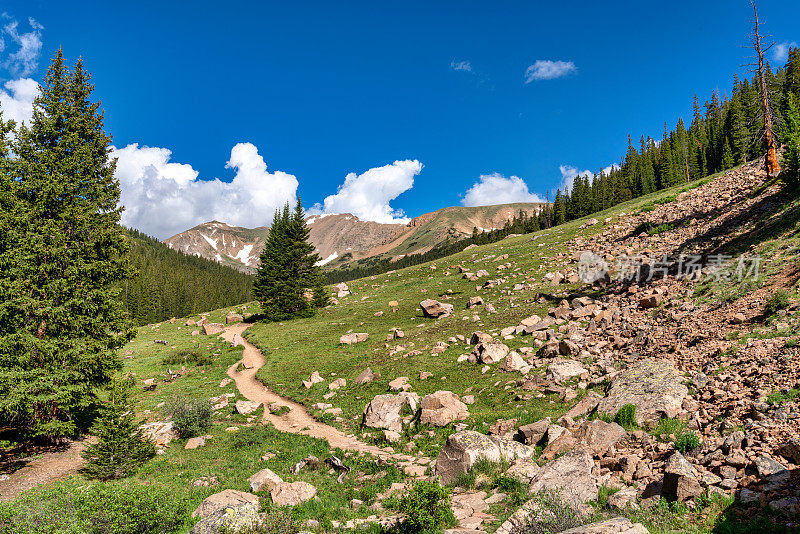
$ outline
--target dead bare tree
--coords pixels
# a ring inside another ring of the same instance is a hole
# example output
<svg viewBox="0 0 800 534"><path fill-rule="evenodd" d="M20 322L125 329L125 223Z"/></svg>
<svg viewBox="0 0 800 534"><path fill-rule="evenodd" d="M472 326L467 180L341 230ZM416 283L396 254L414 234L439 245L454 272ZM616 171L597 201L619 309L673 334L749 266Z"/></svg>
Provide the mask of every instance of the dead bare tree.
<svg viewBox="0 0 800 534"><path fill-rule="evenodd" d="M770 98L770 92L767 83L764 55L772 47L773 43L763 47L763 37L760 32L760 23L755 0L750 0L754 13L754 28L750 36L751 43L757 58L757 72L759 84L759 90L761 109L763 121L763 133L764 145L766 150L765 165L768 174L777 175L780 171L780 166L778 161L775 135L773 129L773 116ZM751 64L754 68L756 64Z"/></svg>

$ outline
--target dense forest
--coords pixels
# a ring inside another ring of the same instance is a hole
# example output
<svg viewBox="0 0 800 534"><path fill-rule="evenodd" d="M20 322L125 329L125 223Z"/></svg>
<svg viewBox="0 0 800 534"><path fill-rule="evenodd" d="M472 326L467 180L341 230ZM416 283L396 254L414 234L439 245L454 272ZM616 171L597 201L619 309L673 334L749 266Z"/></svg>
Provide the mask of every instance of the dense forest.
<svg viewBox="0 0 800 534"><path fill-rule="evenodd" d="M122 294L131 317L139 325L161 321L174 317L180 317L228 306L236 305L251 300L252 276L213 261L187 254L171 249L157 240L133 229L127 229L130 245L130 264L135 270L134 277L124 283Z"/></svg>
<svg viewBox="0 0 800 534"><path fill-rule="evenodd" d="M475 229L472 236L460 240L443 243L425 253L409 255L394 261L387 258L370 258L353 267L329 271L326 275L330 283L350 280L427 262L458 252L472 244L480 245L497 241L511 234L529 233L590 215L631 199L723 171L764 155L763 132L760 120L759 86L757 78L741 80L734 74L731 96L720 95L715 91L702 107L696 95L692 107L692 120L688 128L682 118L678 119L676 127L670 132L665 123L663 137L659 141L641 135L638 150L629 135L627 153L608 173L601 172L591 176L576 176L570 191L557 191L551 208L544 210L534 217L522 212L503 228L482 233ZM786 140L798 132L790 132L788 128L800 102L800 48L790 48L787 64L773 72L767 65L767 83L772 99L779 140Z"/></svg>

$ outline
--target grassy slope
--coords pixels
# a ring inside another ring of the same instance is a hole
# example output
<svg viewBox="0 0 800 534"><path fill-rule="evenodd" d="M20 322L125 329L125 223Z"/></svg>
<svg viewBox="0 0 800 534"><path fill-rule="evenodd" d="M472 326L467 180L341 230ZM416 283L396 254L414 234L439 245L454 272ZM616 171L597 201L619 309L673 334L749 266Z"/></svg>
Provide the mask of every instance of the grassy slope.
<svg viewBox="0 0 800 534"><path fill-rule="evenodd" d="M388 380L406 375L420 396L442 388L462 394L469 391L477 397L468 423L478 429L499 418L517 417L521 423L547 415L557 416L570 408L555 397L518 401L512 384L520 374L501 372L494 368L482 375L480 365L456 362L457 356L469 350L459 343L437 356L423 349L456 334L468 335L475 330L494 332L533 313L546 314L548 305L536 301L537 292L564 294L578 288L566 286L553 287L541 280L546 272L563 268L563 261L553 257L565 250L564 242L578 235L588 235L601 231L602 225L579 229L583 221L575 221L556 229L513 238L467 251L429 264L352 282L353 294L311 319L275 324L256 324L245 333L249 339L264 350L267 362L258 377L276 392L308 405L327 401L344 409L341 421L319 415L325 421L358 433L361 409L376 394L386 392ZM379 465L368 458L347 460L358 472L379 474L375 481L357 481L351 476L338 486L335 476L324 471L291 473L291 466L310 453L324 459L328 454L327 443L303 436L280 434L270 427L247 430L245 418L222 410L211 433L215 436L201 450L185 451L180 440L144 468L134 479L166 487L189 498L186 526L193 523L188 514L207 495L225 488L248 490L247 477L266 466L287 480L307 480L319 488L319 500L296 507L293 513L298 519L313 518L323 520L363 517L375 513L365 507L351 507L348 500L355 497L371 504L375 494L402 477L394 468ZM218 388L228 366L238 359L238 351L205 336L192 336L182 320L140 327L138 337L125 347L134 354L125 361L125 368L141 379L160 376L169 367L162 363L163 356L182 348L198 348L214 357L214 365L189 369L188 373L171 383L160 382L155 391L137 393L138 412L152 421L165 418L162 403L178 397L206 398L236 391L233 385ZM710 532L726 502L719 501L701 512L689 513L679 504L640 516L654 532ZM422 318L417 304L422 299L449 293L457 313L439 321ZM685 187L678 187L638 199L593 216L600 220L647 208L660 200L671 199ZM491 290L475 291L476 283L463 280L454 265L490 270L490 278L506 277L508 281ZM348 385L330 401L323 399L328 385L322 383L307 391L300 382L316 370L329 381L334 374L348 379ZM453 427L426 432L414 442L427 453L435 456ZM392 326L405 330L406 338L389 343L423 351L419 356L404 357L406 350L391 357L383 339ZM464 310L468 297L478 294L498 308L498 314L486 314L481 306L475 310L481 318L473 323L473 310ZM371 334L369 341L355 346L339 346L338 337L350 329ZM354 386L352 380L368 365L384 377L372 385ZM202 476L217 476L221 485L210 488L192 488L190 482ZM497 272L497 264L483 257L508 253L513 268ZM514 508L496 504L491 511L502 521ZM508 293L515 283L533 282L533 289ZM228 309L210 312L210 320L221 322ZM524 346L529 338L519 338L505 342L513 348ZM266 452L276 452L276 457L264 463L258 460ZM390 300L400 301L398 311L393 313L387 305ZM419 381L419 371L433 372L433 378ZM224 431L232 424L240 427L238 434ZM166 340L168 345L154 344L155 339Z"/></svg>

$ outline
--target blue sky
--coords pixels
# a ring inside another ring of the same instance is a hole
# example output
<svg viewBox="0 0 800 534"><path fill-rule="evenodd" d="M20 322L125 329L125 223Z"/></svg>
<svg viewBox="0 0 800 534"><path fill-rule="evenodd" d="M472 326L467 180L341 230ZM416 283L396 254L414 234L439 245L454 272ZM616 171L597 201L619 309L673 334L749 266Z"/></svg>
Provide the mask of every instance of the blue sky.
<svg viewBox="0 0 800 534"><path fill-rule="evenodd" d="M199 2L165 5L161 2L113 3L23 1L4 2L5 25L17 20L16 37L35 32L41 43L41 57L33 70L8 61L22 43L5 30L0 76L5 84L24 77L39 81L54 50L61 45L70 62L81 55L92 74L116 148L129 147L121 177L130 223L161 237L215 215L250 227L270 221L272 205L299 193L308 207L319 202L318 211L354 211L363 218L390 220L424 213L449 205L531 199L563 184L562 167L595 171L620 160L628 134L660 137L664 123L689 114L693 93L706 100L714 89L727 90L734 72L742 73L751 11L746 0L652 2ZM800 42L800 2L761 0L758 5L767 30L778 43ZM5 101L25 99L6 86ZM218 178L215 186L202 187L201 182Z"/></svg>

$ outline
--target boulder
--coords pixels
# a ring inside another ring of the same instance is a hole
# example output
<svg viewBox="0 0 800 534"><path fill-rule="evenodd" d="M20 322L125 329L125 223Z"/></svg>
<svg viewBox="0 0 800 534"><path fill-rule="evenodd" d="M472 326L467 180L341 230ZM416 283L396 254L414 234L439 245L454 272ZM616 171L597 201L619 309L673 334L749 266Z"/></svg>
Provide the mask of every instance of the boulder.
<svg viewBox="0 0 800 534"><path fill-rule="evenodd" d="M531 481L530 490L534 492L548 490L559 492L564 499L577 506L591 500L596 500L598 496L598 485L592 474L594 463L591 455L583 450L577 448L546 464L536 473Z"/></svg>
<svg viewBox="0 0 800 534"><path fill-rule="evenodd" d="M547 373L548 378L557 383L562 383L572 378L580 376L589 372L577 361L573 360L566 360L559 358L554 358L548 366Z"/></svg>
<svg viewBox="0 0 800 534"><path fill-rule="evenodd" d="M273 503L277 506L295 506L309 500L313 499L317 493L316 487L304 481L296 481L292 483L282 482L273 487L270 493Z"/></svg>
<svg viewBox="0 0 800 534"><path fill-rule="evenodd" d="M341 336L340 339L340 344L344 344L349 345L366 341L369 337L369 333L356 333L352 332Z"/></svg>
<svg viewBox="0 0 800 534"><path fill-rule="evenodd" d="M585 422L572 432L574 438L582 447L595 456L602 456L621 439L626 436L627 433L623 427L616 423L608 423L599 419Z"/></svg>
<svg viewBox="0 0 800 534"><path fill-rule="evenodd" d="M246 503L239 506L220 509L205 517L192 527L188 534L210 534L246 532L256 529L261 526L262 522L261 516L259 515L257 506L250 503Z"/></svg>
<svg viewBox="0 0 800 534"><path fill-rule="evenodd" d="M470 309L484 304L482 297L476 296L468 298L467 308Z"/></svg>
<svg viewBox="0 0 800 534"><path fill-rule="evenodd" d="M318 383L324 382L324 380L321 376L318 371L314 371L310 376L309 381L303 381L303 384L306 389L310 389L314 385Z"/></svg>
<svg viewBox="0 0 800 534"><path fill-rule="evenodd" d="M363 414L363 425L372 428L385 429L397 432L402 431L402 417L404 409L407 409L410 414L416 413L419 405L419 396L415 393L402 392L396 395L388 394L378 395L369 402L365 408Z"/></svg>
<svg viewBox="0 0 800 534"><path fill-rule="evenodd" d="M244 320L242 315L241 315L237 313L231 312L226 315L226 324L231 324L241 322Z"/></svg>
<svg viewBox="0 0 800 534"><path fill-rule="evenodd" d="M250 483L251 491L256 492L267 491L271 491L274 487L283 482L283 481L279 476L269 469L265 468L252 475L248 480Z"/></svg>
<svg viewBox="0 0 800 534"><path fill-rule="evenodd" d="M420 420L422 424L429 424L435 426L445 426L455 421L462 421L467 419L469 415L467 407L459 398L458 396L450 391L440 390L423 398L421 402L421 416Z"/></svg>
<svg viewBox="0 0 800 534"><path fill-rule="evenodd" d="M471 334L470 339L470 344L477 345L483 343L490 343L493 341L493 337L489 334L480 331L476 331Z"/></svg>
<svg viewBox="0 0 800 534"><path fill-rule="evenodd" d="M408 377L402 376L396 378L389 382L388 386L390 391L404 391L409 389L409 381Z"/></svg>
<svg viewBox="0 0 800 534"><path fill-rule="evenodd" d="M598 406L603 397L592 391L590 391L572 408L563 415L559 421L568 419L573 420L588 414Z"/></svg>
<svg viewBox="0 0 800 534"><path fill-rule="evenodd" d="M173 430L173 421L165 422L160 422L155 422L141 425L140 428L142 430L143 436L153 442L156 446L163 447L168 446L171 441L177 438L177 433Z"/></svg>
<svg viewBox="0 0 800 534"><path fill-rule="evenodd" d="M346 387L346 379L340 377L332 381L329 385L329 390L333 391L336 390Z"/></svg>
<svg viewBox="0 0 800 534"><path fill-rule="evenodd" d="M376 376L368 366L367 368L358 375L354 381L355 385L361 385L372 382L376 379Z"/></svg>
<svg viewBox="0 0 800 534"><path fill-rule="evenodd" d="M476 346L474 351L480 363L487 364L491 364L496 363L504 359L510 351L509 347L503 343L495 342L489 343L481 343Z"/></svg>
<svg viewBox="0 0 800 534"><path fill-rule="evenodd" d="M219 323L207 323L202 325L203 334L208 335L214 335L221 334L224 330L224 325Z"/></svg>
<svg viewBox="0 0 800 534"><path fill-rule="evenodd" d="M261 403L253 401L245 400L238 400L235 405L237 413L244 415L248 415L256 411L261 405Z"/></svg>
<svg viewBox="0 0 800 534"><path fill-rule="evenodd" d="M197 517L206 518L217 512L230 508L237 508L244 505L249 504L258 509L260 504L259 497L253 494L231 489L227 489L211 495L202 501L192 514L192 517Z"/></svg>
<svg viewBox="0 0 800 534"><path fill-rule="evenodd" d="M618 517L562 531L562 534L648 534L647 528L640 523L632 523L629 519L622 517Z"/></svg>
<svg viewBox="0 0 800 534"><path fill-rule="evenodd" d="M342 298L347 296L351 294L348 285L344 282L335 285L334 287L337 292L337 297Z"/></svg>
<svg viewBox="0 0 800 534"><path fill-rule="evenodd" d="M188 439L184 447L185 450L193 450L204 446L206 442L206 436L199 436L197 437L193 437Z"/></svg>
<svg viewBox="0 0 800 534"><path fill-rule="evenodd" d="M526 458L521 458L513 461L508 469L503 474L504 476L516 479L527 485L529 485L532 479L541 467L533 460Z"/></svg>
<svg viewBox="0 0 800 534"><path fill-rule="evenodd" d="M671 498L676 498L683 501L693 498L701 494L703 489L700 483L694 475L691 464L685 459L681 453L677 451L670 456L664 468L664 475L662 487L662 494Z"/></svg>
<svg viewBox="0 0 800 534"><path fill-rule="evenodd" d="M640 307L646 309L650 309L655 308L659 306L661 302L661 295L657 294L646 296L640 299L639 302Z"/></svg>
<svg viewBox="0 0 800 534"><path fill-rule="evenodd" d="M474 464L481 460L498 463L504 460L510 462L518 458L531 458L535 453L534 449L512 441L495 436L491 437L471 430L465 430L450 435L436 460L436 473L439 477L442 484L447 485L454 481L462 474L466 474Z"/></svg>
<svg viewBox="0 0 800 534"><path fill-rule="evenodd" d="M511 351L505 358L500 366L500 370L508 372L519 371L527 367L530 367L520 355L516 351Z"/></svg>
<svg viewBox="0 0 800 534"><path fill-rule="evenodd" d="M444 303L431 299L426 299L419 303L425 317L435 318L446 317L453 313L454 308L452 304Z"/></svg>
<svg viewBox="0 0 800 534"><path fill-rule="evenodd" d="M667 360L645 359L638 362L616 376L613 380L607 396L598 404L599 413L615 415L622 406L629 403L636 405L636 424L657 423L661 417L676 417L682 409L682 403L689 390L683 383L682 377L678 374L672 362Z"/></svg>
<svg viewBox="0 0 800 534"><path fill-rule="evenodd" d="M795 464L800 465L800 438L795 438L790 439L779 447L776 452L780 455Z"/></svg>
<svg viewBox="0 0 800 534"><path fill-rule="evenodd" d="M518 429L518 434L521 440L524 444L533 446L537 445L548 431L551 422L549 418L546 418L533 423L521 426Z"/></svg>

